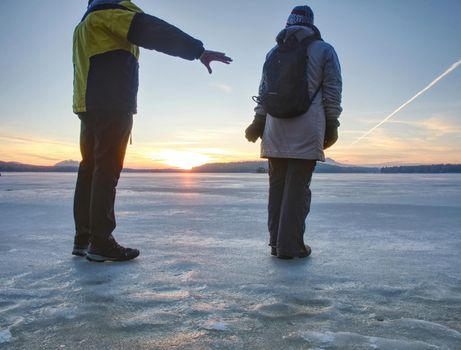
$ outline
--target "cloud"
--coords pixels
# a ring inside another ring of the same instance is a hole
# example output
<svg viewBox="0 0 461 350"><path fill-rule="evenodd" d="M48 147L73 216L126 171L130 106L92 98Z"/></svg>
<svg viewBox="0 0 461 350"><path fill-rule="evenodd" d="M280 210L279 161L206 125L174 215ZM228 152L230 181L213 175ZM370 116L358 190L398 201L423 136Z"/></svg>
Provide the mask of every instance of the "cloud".
<svg viewBox="0 0 461 350"><path fill-rule="evenodd" d="M20 155L22 156L32 158L34 158L38 160L43 160L47 161L56 162L62 161L62 158L58 157L52 157L44 155L32 153L27 153L25 152Z"/></svg>
<svg viewBox="0 0 461 350"><path fill-rule="evenodd" d="M223 140L228 140L234 137L238 137L243 134L242 128L232 127L224 127L219 129L206 129L202 128L196 129L192 129L177 131L174 136L174 139L181 140L181 142L194 142L202 144L206 144L207 141L220 142Z"/></svg>
<svg viewBox="0 0 461 350"><path fill-rule="evenodd" d="M438 117L433 117L417 123L421 127L426 129L426 130L434 132L438 136L443 136L447 134L457 134L461 133L461 126L459 122L458 123Z"/></svg>
<svg viewBox="0 0 461 350"><path fill-rule="evenodd" d="M226 150L219 148L193 148L195 149L190 149L191 151L208 154L209 155L230 155L234 154L228 150Z"/></svg>
<svg viewBox="0 0 461 350"><path fill-rule="evenodd" d="M432 118L421 122L403 122L421 130L414 131L411 127L401 128L396 133L396 130L380 129L375 130L374 133L361 143L353 146L344 146L338 145L327 151L328 155L338 161L351 164L404 163L408 164L449 163L461 163L461 158L459 144L452 140L446 137L440 137L434 140L434 136L433 124L438 125L440 130L452 133L452 123L439 123L440 119L432 120Z"/></svg>
<svg viewBox="0 0 461 350"><path fill-rule="evenodd" d="M222 83L214 83L210 85L212 86L212 87L217 89L223 92L227 93L231 93L233 92L233 88L230 85Z"/></svg>
<svg viewBox="0 0 461 350"><path fill-rule="evenodd" d="M26 143L42 144L43 143L64 146L76 146L72 143L67 143L53 140L45 139L40 139L27 137L23 137L12 134L10 134L0 133L0 139L3 139L15 142Z"/></svg>
<svg viewBox="0 0 461 350"><path fill-rule="evenodd" d="M64 159L80 159L78 144L64 142L42 138L37 138L9 133L2 132L0 135L0 160L7 161L16 161L26 163L41 165L51 165Z"/></svg>
<svg viewBox="0 0 461 350"><path fill-rule="evenodd" d="M419 121L409 121L397 120L389 121L389 125L403 125L412 127L414 134L416 129L420 129L420 133L424 133L424 138L435 138L452 134L461 134L461 122L448 117L449 116L438 115ZM407 134L411 129L406 128L405 131Z"/></svg>

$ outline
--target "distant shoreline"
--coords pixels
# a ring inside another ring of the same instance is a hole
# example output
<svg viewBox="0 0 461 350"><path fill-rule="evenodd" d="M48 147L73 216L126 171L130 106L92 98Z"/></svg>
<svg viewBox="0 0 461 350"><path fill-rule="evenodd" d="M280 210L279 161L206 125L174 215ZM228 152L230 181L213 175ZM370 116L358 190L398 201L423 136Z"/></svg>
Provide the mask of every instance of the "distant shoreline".
<svg viewBox="0 0 461 350"><path fill-rule="evenodd" d="M319 162L316 168L316 173L355 173L364 174L369 173L394 174L398 173L403 174L413 174L417 173L426 174L436 174L461 173L461 164L443 164L402 166L380 167L372 167L352 166L323 163ZM125 168L122 172L129 173L267 173L268 170L267 161L252 161L248 162L242 162L220 163L207 164L187 170L170 168L171 169L141 169ZM15 172L40 172L63 173L73 173L78 171L78 166L74 164L67 166L60 165L48 166L41 166L11 162L4 162L0 161L0 173Z"/></svg>

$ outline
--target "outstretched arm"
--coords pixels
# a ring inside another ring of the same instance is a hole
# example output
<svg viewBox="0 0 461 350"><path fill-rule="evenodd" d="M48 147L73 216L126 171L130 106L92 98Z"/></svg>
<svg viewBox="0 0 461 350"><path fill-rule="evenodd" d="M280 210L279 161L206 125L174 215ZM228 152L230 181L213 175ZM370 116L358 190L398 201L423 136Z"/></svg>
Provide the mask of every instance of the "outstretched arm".
<svg viewBox="0 0 461 350"><path fill-rule="evenodd" d="M136 45L147 49L154 50L173 56L177 56L187 60L191 60L198 59L204 52L204 50L202 42L185 33L178 28L156 17L142 13L136 13L133 18L130 27L127 37L130 42Z"/></svg>
<svg viewBox="0 0 461 350"><path fill-rule="evenodd" d="M227 64L233 61L223 53L204 49L202 42L192 37L178 28L154 16L139 12L127 9L117 9L112 16L112 21L106 24L111 32L116 35L126 39L133 44L147 49L154 50L173 56L177 56L187 60L192 60L199 59L205 66L210 74L212 73L210 62L217 61Z"/></svg>
<svg viewBox="0 0 461 350"><path fill-rule="evenodd" d="M190 60L199 59L206 68L210 74L213 73L209 63L216 61L228 64L233 61L223 53L204 49L202 42L193 38L179 29L162 20L150 15L142 14L136 14L134 18L128 35L128 39L135 44L144 48L157 50L170 55L177 56Z"/></svg>

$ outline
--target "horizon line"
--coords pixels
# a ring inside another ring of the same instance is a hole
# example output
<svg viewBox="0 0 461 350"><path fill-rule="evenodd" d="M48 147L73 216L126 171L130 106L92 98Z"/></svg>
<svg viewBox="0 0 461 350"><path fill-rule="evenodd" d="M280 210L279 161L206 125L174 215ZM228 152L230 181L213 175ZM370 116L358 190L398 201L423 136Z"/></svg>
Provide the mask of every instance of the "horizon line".
<svg viewBox="0 0 461 350"><path fill-rule="evenodd" d="M374 168L398 167L413 166L429 166L452 165L456 166L461 165L461 162L445 162L435 163L431 162L427 163L411 163L389 162L373 164L374 163L362 164L352 164L337 162L331 158L326 158L331 160L333 162L321 161L317 161L322 164L340 167ZM250 163L263 163L268 161L268 159L258 159L256 160L247 160L223 162L219 162L205 163L201 165L195 166L189 169L185 169L178 167L165 167L163 168L130 166L123 167L123 170L148 171L163 171L190 172L194 169L209 165L241 164ZM57 165L60 163L65 161L58 162L52 165L40 165L15 161L4 161L0 160L0 163L11 163L23 166L29 166L41 168L53 168L57 169L62 168L74 168L78 169L79 164L65 165ZM70 160L66 160L71 162L80 163L80 161Z"/></svg>

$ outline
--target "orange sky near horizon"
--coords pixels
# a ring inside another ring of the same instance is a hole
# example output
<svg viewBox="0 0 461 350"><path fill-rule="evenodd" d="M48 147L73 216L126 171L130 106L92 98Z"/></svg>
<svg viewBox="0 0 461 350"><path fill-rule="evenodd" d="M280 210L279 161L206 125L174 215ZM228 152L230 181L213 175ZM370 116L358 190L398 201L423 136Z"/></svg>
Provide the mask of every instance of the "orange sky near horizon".
<svg viewBox="0 0 461 350"><path fill-rule="evenodd" d="M341 163L355 165L424 164L461 163L459 149L451 147L450 142L443 142L451 136L457 137L461 132L459 128L443 128L441 124L437 122L437 127L426 121L425 126L429 133L436 133L433 137L426 138L422 137L409 140L396 135L392 135L384 129L374 131L373 135L352 146L350 140L358 133L340 129L340 139L337 144L325 152L327 157ZM154 142L150 144L136 142L136 137L132 145L128 145L125 163L125 167L151 169L174 168L188 168L206 163L214 163L259 160L259 141L254 145L243 140L243 131L235 136L236 141L233 145L225 142L221 148L217 140L211 139L206 142L198 144L191 142L163 144ZM29 164L50 166L64 160L80 160L78 144L78 133L75 134L74 142L30 138L26 137L16 137L0 132L0 142L3 146L0 152L0 161L11 161Z"/></svg>

